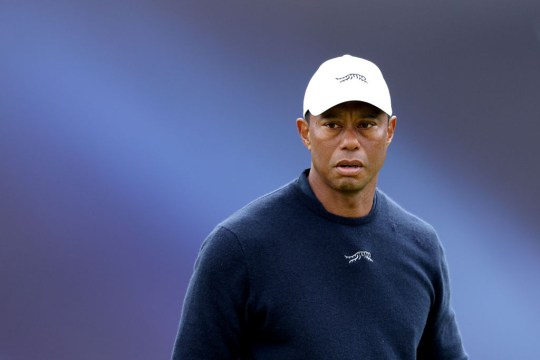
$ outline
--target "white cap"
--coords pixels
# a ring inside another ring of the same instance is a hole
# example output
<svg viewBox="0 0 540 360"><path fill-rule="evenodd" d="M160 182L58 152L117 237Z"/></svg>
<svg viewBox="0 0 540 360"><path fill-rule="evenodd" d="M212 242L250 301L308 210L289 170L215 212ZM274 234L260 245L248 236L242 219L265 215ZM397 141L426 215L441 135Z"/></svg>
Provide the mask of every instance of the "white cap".
<svg viewBox="0 0 540 360"><path fill-rule="evenodd" d="M304 116L307 111L316 116L319 115L330 108L341 103L349 101L360 101L368 103L377 107L389 115L392 115L391 99L388 87L379 68L373 63L367 60L349 55L345 55L340 57L331 59L323 63L315 73L311 79L306 89L304 100Z"/></svg>

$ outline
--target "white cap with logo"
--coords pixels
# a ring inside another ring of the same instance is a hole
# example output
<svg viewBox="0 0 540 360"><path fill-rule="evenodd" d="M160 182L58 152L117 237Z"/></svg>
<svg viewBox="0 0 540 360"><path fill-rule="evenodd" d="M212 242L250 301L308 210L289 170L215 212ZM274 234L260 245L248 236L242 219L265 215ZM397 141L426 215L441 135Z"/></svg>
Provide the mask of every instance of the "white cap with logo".
<svg viewBox="0 0 540 360"><path fill-rule="evenodd" d="M373 63L367 60L349 55L339 57L328 60L322 64L312 77L306 89L304 100L304 116L307 111L316 116L319 115L330 108L341 103L349 101L360 101L368 103L377 107L389 115L392 115L391 99L388 87L379 68Z"/></svg>

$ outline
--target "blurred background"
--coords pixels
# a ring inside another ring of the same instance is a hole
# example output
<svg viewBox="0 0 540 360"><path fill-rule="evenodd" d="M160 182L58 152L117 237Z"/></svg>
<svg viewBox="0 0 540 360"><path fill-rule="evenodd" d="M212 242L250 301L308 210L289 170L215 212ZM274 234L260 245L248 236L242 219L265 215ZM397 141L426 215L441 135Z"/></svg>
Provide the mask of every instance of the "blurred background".
<svg viewBox="0 0 540 360"><path fill-rule="evenodd" d="M24 1L2 0L0 7L0 360L53 359L169 359L185 293L199 245L214 226L239 207L297 177L309 164L309 155L297 137L294 120L301 115L304 89L313 72L324 60L347 53L369 59L380 65L390 88L398 121L397 132L379 186L395 200L436 227L445 246L451 274L454 305L466 347L472 359L540 359L540 202L539 117L537 108L540 98L540 2L533 0L430 1L426 0L331 1L165 0Z"/></svg>

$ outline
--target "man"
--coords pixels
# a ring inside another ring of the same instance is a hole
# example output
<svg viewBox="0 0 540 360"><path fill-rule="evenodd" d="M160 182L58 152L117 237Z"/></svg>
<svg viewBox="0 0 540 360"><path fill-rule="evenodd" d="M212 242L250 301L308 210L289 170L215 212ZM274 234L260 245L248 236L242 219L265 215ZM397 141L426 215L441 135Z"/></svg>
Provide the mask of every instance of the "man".
<svg viewBox="0 0 540 360"><path fill-rule="evenodd" d="M217 226L203 243L186 296L172 359L467 359L451 306L447 269L442 247L433 228L401 208L377 188L377 178L395 131L396 117L392 113L389 91L378 66L366 60L346 55L323 63L309 82L304 99L304 118L297 119L297 128L303 142L311 153L311 167L289 184L254 201Z"/></svg>

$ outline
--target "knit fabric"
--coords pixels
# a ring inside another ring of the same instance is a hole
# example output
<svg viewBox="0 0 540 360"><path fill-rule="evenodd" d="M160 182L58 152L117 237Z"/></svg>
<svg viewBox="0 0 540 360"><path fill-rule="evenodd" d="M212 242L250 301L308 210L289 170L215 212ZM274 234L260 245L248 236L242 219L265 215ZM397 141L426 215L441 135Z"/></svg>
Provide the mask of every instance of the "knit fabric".
<svg viewBox="0 0 540 360"><path fill-rule="evenodd" d="M367 216L360 218L341 217L327 212L314 195L308 183L306 170L298 179L277 190L254 201L217 226L203 243L185 299L179 330L172 359L280 359L467 359L450 303L449 281L443 249L433 228L425 222L405 211L380 190L376 191L373 207Z"/></svg>

